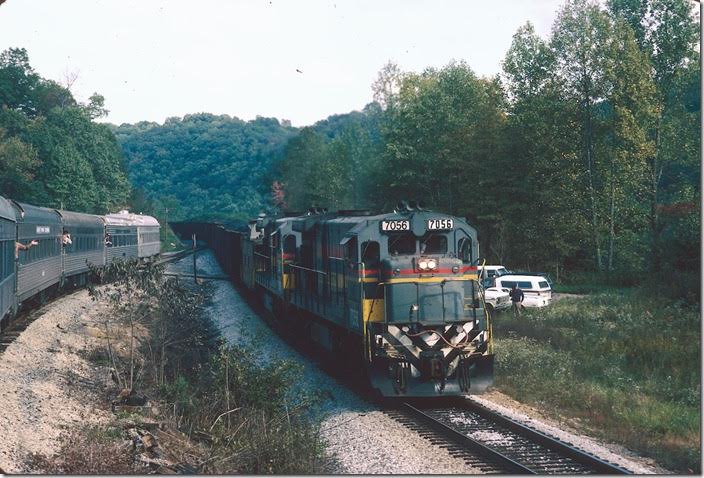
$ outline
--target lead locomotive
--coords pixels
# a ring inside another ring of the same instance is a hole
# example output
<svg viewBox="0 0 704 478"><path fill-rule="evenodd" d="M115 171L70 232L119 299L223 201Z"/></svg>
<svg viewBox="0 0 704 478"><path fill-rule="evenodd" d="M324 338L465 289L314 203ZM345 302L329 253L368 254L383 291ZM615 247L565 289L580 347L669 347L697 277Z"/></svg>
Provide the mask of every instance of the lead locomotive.
<svg viewBox="0 0 704 478"><path fill-rule="evenodd" d="M261 217L250 223L249 231L237 241L240 256L232 259L238 265L239 280L258 297L277 320L285 324L288 333L303 334L340 359L359 356L373 387L385 396L432 396L483 392L493 381L493 356L490 317L486 310L477 277L478 242L475 229L460 218L422 209L402 202L392 213L376 215L363 211L340 211L332 213L314 207L306 215L278 218Z"/></svg>

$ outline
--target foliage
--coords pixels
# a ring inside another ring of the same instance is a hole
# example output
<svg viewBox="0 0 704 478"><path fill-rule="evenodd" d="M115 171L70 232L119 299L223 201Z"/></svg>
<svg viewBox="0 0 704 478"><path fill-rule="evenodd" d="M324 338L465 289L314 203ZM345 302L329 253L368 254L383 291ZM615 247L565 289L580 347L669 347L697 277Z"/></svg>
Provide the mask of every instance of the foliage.
<svg viewBox="0 0 704 478"><path fill-rule="evenodd" d="M282 156L274 165L272 173L283 187L283 199L288 209L301 212L313 206L323 206L334 209L366 208L374 205L376 190L375 180L380 167L378 157L380 145L380 110L373 105L368 105L363 111L340 115L334 115L311 126L301 129L298 135L289 140Z"/></svg>
<svg viewBox="0 0 704 478"><path fill-rule="evenodd" d="M212 214L222 218L246 218L269 208L270 166L294 131L277 120L259 117L249 122L225 115L218 116L202 113L167 119L163 125L143 122L132 125L126 124L112 128L126 156L131 179L136 188L141 189L146 199L153 201L151 212L159 216L168 215L170 221Z"/></svg>
<svg viewBox="0 0 704 478"><path fill-rule="evenodd" d="M498 387L520 400L538 404L561 415L567 414L581 419L593 431L656 457L665 465L680 471L699 470L700 376L699 347L700 318L696 308L678 303L664 303L634 289L600 294L578 299L565 298L546 309L529 311L521 320L512 319L506 314L495 322Z"/></svg>
<svg viewBox="0 0 704 478"><path fill-rule="evenodd" d="M44 206L103 214L126 206L130 187L125 174L121 152L112 134L107 127L92 121L106 113L102 96L94 93L87 104L80 104L73 97L69 89L50 80L43 79L31 68L26 50L11 48L0 54L0 166L0 194L18 200Z"/></svg>
<svg viewBox="0 0 704 478"><path fill-rule="evenodd" d="M314 395L294 389L299 380L302 367L290 361L264 361L253 345L244 343L228 346L220 343L220 332L204 312L211 293L206 286L187 286L163 275L163 266L118 261L103 269L94 271L97 283L90 286L91 296L98 300L106 300L112 310L103 317L108 357L121 389L146 391L166 402L170 417L183 430L194 436L209 436L209 459L201 465L202 472L223 473L310 473L317 470L323 451L312 407L318 401ZM119 331L128 327L128 337L117 343Z"/></svg>
<svg viewBox="0 0 704 478"><path fill-rule="evenodd" d="M570 0L560 9L549 39L540 38L529 23L519 28L507 53L500 78L479 78L466 63L453 61L442 69L429 68L420 73L405 72L392 62L384 66L373 85L375 102L360 112L335 116L300 131L289 143L273 175L284 187L283 196L289 208L301 211L312 205L340 208L370 207L388 211L400 199L418 199L435 209L465 216L478 228L483 254L491 262L506 263L517 269L549 270L555 277L581 271L596 271L609 279L671 268L694 271L700 259L698 218L699 190L699 55L696 49L696 16L685 0L613 0L606 5L590 0Z"/></svg>

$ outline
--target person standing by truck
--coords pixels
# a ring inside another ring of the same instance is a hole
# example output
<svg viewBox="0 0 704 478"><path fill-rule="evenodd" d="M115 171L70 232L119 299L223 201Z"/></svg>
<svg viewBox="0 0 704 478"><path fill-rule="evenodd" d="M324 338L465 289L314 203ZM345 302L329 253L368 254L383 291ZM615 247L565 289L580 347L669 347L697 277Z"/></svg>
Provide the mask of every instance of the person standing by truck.
<svg viewBox="0 0 704 478"><path fill-rule="evenodd" d="M524 299L524 294L522 290L515 284L514 284L509 295L510 295L512 301L514 317L519 318L521 315L523 307L522 303Z"/></svg>

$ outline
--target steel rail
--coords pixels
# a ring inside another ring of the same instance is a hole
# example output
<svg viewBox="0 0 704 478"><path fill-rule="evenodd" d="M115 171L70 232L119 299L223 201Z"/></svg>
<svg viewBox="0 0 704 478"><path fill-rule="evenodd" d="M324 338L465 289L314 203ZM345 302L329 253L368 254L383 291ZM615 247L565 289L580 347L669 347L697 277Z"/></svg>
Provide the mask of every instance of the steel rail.
<svg viewBox="0 0 704 478"><path fill-rule="evenodd" d="M554 451L575 461L591 468L596 472L600 474L632 474L632 472L616 464L607 461L576 447L512 419L496 411L490 409L470 399L466 399L463 404L467 409L476 413L530 440Z"/></svg>
<svg viewBox="0 0 704 478"><path fill-rule="evenodd" d="M431 417L422 411L407 403L403 403L402 408L414 418L421 421L436 431L462 446L471 450L492 462L496 463L507 471L513 474L538 474L536 472L501 453L471 438L449 426Z"/></svg>

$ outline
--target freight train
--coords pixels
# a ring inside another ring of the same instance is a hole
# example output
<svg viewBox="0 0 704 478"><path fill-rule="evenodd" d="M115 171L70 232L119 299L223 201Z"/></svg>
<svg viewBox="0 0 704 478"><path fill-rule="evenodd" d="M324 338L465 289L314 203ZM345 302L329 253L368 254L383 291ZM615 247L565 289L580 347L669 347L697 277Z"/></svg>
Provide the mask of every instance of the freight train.
<svg viewBox="0 0 704 478"><path fill-rule="evenodd" d="M0 197L0 329L6 328L22 304L36 298L42 298L65 285L81 285L86 283L89 272L89 264L100 267L115 261L132 259L151 260L160 254L160 226L157 220L151 216L132 214L126 211L101 216L35 206L10 200Z"/></svg>
<svg viewBox="0 0 704 478"><path fill-rule="evenodd" d="M170 223L175 232L186 240L193 234L210 245L225 272L267 310L286 333L313 342L327 351L333 359L344 360L356 357L371 386L386 397L456 395L483 392L493 381L493 349L491 315L485 304L477 273L478 244L476 230L461 218L431 211L403 202L391 213L375 215L367 211L347 210L332 212L314 207L304 214L269 217L262 215L245 226L190 222Z"/></svg>

